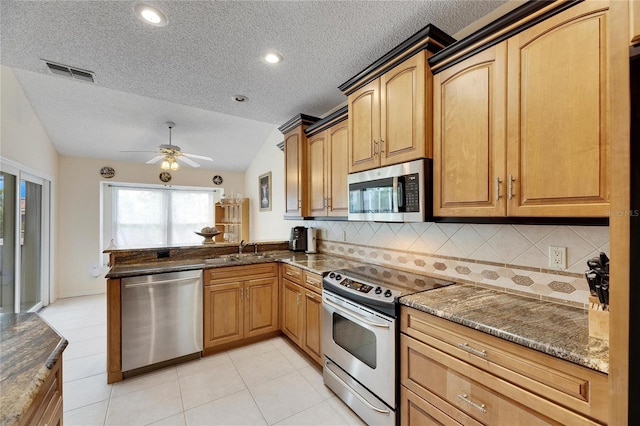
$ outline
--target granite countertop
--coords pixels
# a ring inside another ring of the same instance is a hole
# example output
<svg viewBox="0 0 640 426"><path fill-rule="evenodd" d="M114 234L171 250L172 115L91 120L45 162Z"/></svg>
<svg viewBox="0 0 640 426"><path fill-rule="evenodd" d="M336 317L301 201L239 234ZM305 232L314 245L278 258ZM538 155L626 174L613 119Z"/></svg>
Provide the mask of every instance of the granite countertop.
<svg viewBox="0 0 640 426"><path fill-rule="evenodd" d="M576 364L604 373L609 373L609 346L607 341L588 337L588 311L583 309L476 286L459 284L406 296L399 299L402 304L469 327Z"/></svg>
<svg viewBox="0 0 640 426"><path fill-rule="evenodd" d="M260 252L257 256L252 253L225 255L207 259L163 260L162 261L131 264L115 264L106 275L106 278L122 278L134 276L201 269L246 265L271 262L280 262L290 264L320 275L335 269L353 267L362 265L362 263L338 257L333 255L319 254L307 254L302 252L280 251L273 251L269 252Z"/></svg>
<svg viewBox="0 0 640 426"><path fill-rule="evenodd" d="M0 314L0 344L1 348L0 367L0 424L4 425L18 423L23 415L27 412L44 382L50 374L51 369L60 358L69 341L62 337L35 313L21 313L19 314Z"/></svg>

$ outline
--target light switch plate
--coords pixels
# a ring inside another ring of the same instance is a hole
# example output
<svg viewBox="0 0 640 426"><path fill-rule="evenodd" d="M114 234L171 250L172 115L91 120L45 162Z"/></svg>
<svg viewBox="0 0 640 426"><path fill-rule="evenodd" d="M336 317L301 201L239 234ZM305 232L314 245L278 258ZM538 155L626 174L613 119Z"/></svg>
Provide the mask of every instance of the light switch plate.
<svg viewBox="0 0 640 426"><path fill-rule="evenodd" d="M549 267L556 269L567 269L567 248L560 246L549 246Z"/></svg>

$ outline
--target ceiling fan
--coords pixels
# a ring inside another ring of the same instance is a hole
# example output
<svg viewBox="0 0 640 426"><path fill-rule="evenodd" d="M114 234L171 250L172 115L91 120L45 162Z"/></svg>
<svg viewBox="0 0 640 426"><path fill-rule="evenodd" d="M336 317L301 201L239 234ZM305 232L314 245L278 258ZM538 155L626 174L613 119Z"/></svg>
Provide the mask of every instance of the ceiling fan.
<svg viewBox="0 0 640 426"><path fill-rule="evenodd" d="M169 144L160 144L158 151L120 151L123 152L157 152L158 155L145 163L148 164L155 164L161 161L161 168L164 170L179 170L180 166L178 160L194 168L200 167L201 166L190 158L208 161L212 161L214 160L210 157L182 152L181 148L177 145L173 145L171 140L172 134L172 130L175 126L175 123L171 122L166 122L169 129Z"/></svg>

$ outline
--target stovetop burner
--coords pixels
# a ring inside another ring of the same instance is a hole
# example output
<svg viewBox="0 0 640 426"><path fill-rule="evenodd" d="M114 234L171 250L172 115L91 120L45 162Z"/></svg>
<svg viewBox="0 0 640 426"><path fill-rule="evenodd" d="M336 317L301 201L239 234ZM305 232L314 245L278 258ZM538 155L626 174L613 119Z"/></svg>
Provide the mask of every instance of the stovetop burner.
<svg viewBox="0 0 640 426"><path fill-rule="evenodd" d="M327 290L395 317L396 311L395 306L400 297L410 294L433 289L449 285L454 283L426 276L376 265L364 265L357 267L332 271L324 277L324 288Z"/></svg>

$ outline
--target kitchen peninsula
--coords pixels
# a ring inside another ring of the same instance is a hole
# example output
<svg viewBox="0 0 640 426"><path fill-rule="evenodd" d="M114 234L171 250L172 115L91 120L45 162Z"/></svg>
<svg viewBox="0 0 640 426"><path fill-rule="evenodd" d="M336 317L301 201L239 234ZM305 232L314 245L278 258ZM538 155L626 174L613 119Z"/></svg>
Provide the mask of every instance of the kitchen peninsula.
<svg viewBox="0 0 640 426"><path fill-rule="evenodd" d="M0 314L0 340L2 347L0 361L0 425L53 424L60 424L62 416L62 354L69 342L57 333L37 313L28 313L10 314Z"/></svg>

